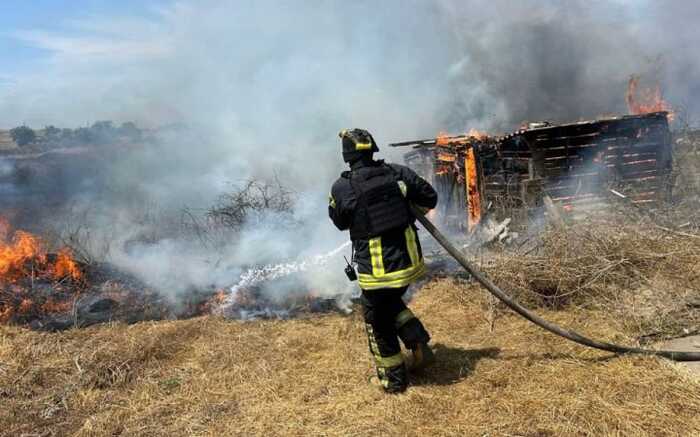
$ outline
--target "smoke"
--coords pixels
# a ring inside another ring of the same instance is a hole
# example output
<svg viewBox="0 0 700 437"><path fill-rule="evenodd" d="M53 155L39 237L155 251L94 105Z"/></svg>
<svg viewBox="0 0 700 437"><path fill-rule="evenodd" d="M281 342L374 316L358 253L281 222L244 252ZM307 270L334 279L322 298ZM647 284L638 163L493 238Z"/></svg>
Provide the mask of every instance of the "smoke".
<svg viewBox="0 0 700 437"><path fill-rule="evenodd" d="M334 229L326 217L326 196L333 179L343 170L336 133L342 128L361 127L370 130L379 143L431 136L442 130L463 131L469 128L511 130L524 120L568 121L624 111L624 88L630 73L640 73L660 82L670 101L680 101L691 115L697 113L698 48L694 21L699 17L697 5L686 2L495 1L300 2L183 0L167 1L139 16L76 16L60 30L27 29L14 34L18 41L46 50L49 55L0 89L0 119L9 124L76 126L97 120L134 121L142 127L178 126L158 132L158 143L106 152L108 157L94 160L89 178L71 172L71 207L91 211L92 237L111 241L111 260L164 290L178 292L191 287L232 284L248 266L328 252L348 238ZM168 235L151 238L143 237L177 221L183 206L199 211L211 205L220 193L251 177L263 179L277 177L298 194L293 214L304 227L289 232L281 228L274 214L229 241L218 241L216 254L195 239ZM314 288L345 289L341 258L325 267L338 275L324 275ZM400 153L382 148L381 156L400 160ZM158 214L143 213L144 205L157 205Z"/></svg>
<svg viewBox="0 0 700 437"><path fill-rule="evenodd" d="M593 118L605 115L626 113L623 91L631 73L641 74L649 86L660 85L669 100L696 118L699 108L694 102L698 89L697 81L690 76L699 71L697 45L692 43L698 35L693 24L700 16L700 9L692 2L602 1L537 2L510 2L501 0L469 8L459 3L446 3L455 37L455 58L462 57L452 64L449 72L453 98L446 116L451 126L458 129L466 121L471 125L508 130L524 121L547 120L562 122ZM673 28L682 28L681 32L669 32Z"/></svg>

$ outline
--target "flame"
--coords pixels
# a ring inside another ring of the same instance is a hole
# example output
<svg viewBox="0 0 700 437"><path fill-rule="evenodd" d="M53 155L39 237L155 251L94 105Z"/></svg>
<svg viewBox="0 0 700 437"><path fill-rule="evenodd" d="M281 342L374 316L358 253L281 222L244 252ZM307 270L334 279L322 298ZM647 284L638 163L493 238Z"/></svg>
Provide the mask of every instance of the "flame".
<svg viewBox="0 0 700 437"><path fill-rule="evenodd" d="M17 230L13 232L7 220L0 216L0 323L6 323L19 315L43 314L68 311L72 305L72 297L78 294L83 274L77 263L73 259L70 250L66 248L60 249L54 258L47 253L45 244L41 238L28 232ZM50 286L51 294L47 295L45 286Z"/></svg>
<svg viewBox="0 0 700 437"><path fill-rule="evenodd" d="M440 132L436 137L436 145L439 146L446 146L450 144L450 138L451 138L449 134L444 132Z"/></svg>
<svg viewBox="0 0 700 437"><path fill-rule="evenodd" d="M228 299L229 293L223 289L218 289L211 297L199 305L198 309L198 313L201 314L215 313Z"/></svg>
<svg viewBox="0 0 700 437"><path fill-rule="evenodd" d="M42 265L46 260L46 256L39 239L31 234L21 231L17 231L9 242L0 241L0 280L4 279L13 282L19 277L26 275L27 263L37 262Z"/></svg>
<svg viewBox="0 0 700 437"><path fill-rule="evenodd" d="M448 162L455 162L457 156L451 153L444 153L438 152L437 155L436 159L437 161Z"/></svg>
<svg viewBox="0 0 700 437"><path fill-rule="evenodd" d="M660 86L658 84L653 88L639 88L639 81L640 77L636 75L632 75L629 80L627 90L625 96L626 101L630 114L637 115L655 112L659 112L664 111L669 113L668 116L669 121L672 121L674 116L673 109L663 98Z"/></svg>
<svg viewBox="0 0 700 437"><path fill-rule="evenodd" d="M436 146L440 146L443 147L453 145L468 145L475 141L482 141L488 139L489 135L487 133L471 128L466 134L457 136L451 136L450 134L443 132L438 133L436 137Z"/></svg>
<svg viewBox="0 0 700 437"><path fill-rule="evenodd" d="M82 273L77 264L73 259L70 250L65 248L59 250L54 267L54 279L60 279L65 277L69 277L74 280L78 280L82 278Z"/></svg>
<svg viewBox="0 0 700 437"><path fill-rule="evenodd" d="M473 138L477 140L483 140L487 139L489 135L487 133L471 128L467 133L466 135L471 138Z"/></svg>
<svg viewBox="0 0 700 437"><path fill-rule="evenodd" d="M475 154L473 148L469 148L466 153L465 159L466 187L465 189L467 197L468 217L468 228L469 232L472 232L481 220L481 201L478 181L478 177Z"/></svg>

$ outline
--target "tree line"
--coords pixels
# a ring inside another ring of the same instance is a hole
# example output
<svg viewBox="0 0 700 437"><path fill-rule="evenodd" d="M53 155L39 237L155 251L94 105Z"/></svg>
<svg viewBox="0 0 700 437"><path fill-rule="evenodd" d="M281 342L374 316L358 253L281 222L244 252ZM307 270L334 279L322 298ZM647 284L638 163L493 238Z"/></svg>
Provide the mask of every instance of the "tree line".
<svg viewBox="0 0 700 437"><path fill-rule="evenodd" d="M98 121L87 127L80 127L75 129L65 128L58 128L51 125L37 131L25 125L15 127L9 131L13 141L20 147L35 144L50 146L70 146L93 145L110 144L121 139L133 142L141 141L145 132L132 122L125 122L118 126L111 121Z"/></svg>

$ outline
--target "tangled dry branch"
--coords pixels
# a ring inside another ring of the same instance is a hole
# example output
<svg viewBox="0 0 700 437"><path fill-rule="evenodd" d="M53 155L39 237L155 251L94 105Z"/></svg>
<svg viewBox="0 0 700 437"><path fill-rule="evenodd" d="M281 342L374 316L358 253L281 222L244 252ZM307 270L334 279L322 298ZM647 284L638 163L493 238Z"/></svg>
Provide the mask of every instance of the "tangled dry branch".
<svg viewBox="0 0 700 437"><path fill-rule="evenodd" d="M262 221L266 215L272 214L285 219L281 220L289 223L294 201L294 193L283 185L279 180L265 181L250 179L239 188L232 192L221 195L215 205L207 211L207 217L216 224L237 230L250 221Z"/></svg>

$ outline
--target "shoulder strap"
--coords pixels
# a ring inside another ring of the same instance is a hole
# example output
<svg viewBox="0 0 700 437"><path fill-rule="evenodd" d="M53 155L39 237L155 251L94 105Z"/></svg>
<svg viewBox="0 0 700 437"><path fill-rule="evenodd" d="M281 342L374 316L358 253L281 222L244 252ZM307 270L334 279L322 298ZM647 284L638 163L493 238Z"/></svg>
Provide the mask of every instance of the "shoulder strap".
<svg viewBox="0 0 700 437"><path fill-rule="evenodd" d="M399 179L400 181L400 175L396 170L396 169L389 164L388 164L383 161L382 160L382 165L390 170L398 182Z"/></svg>

